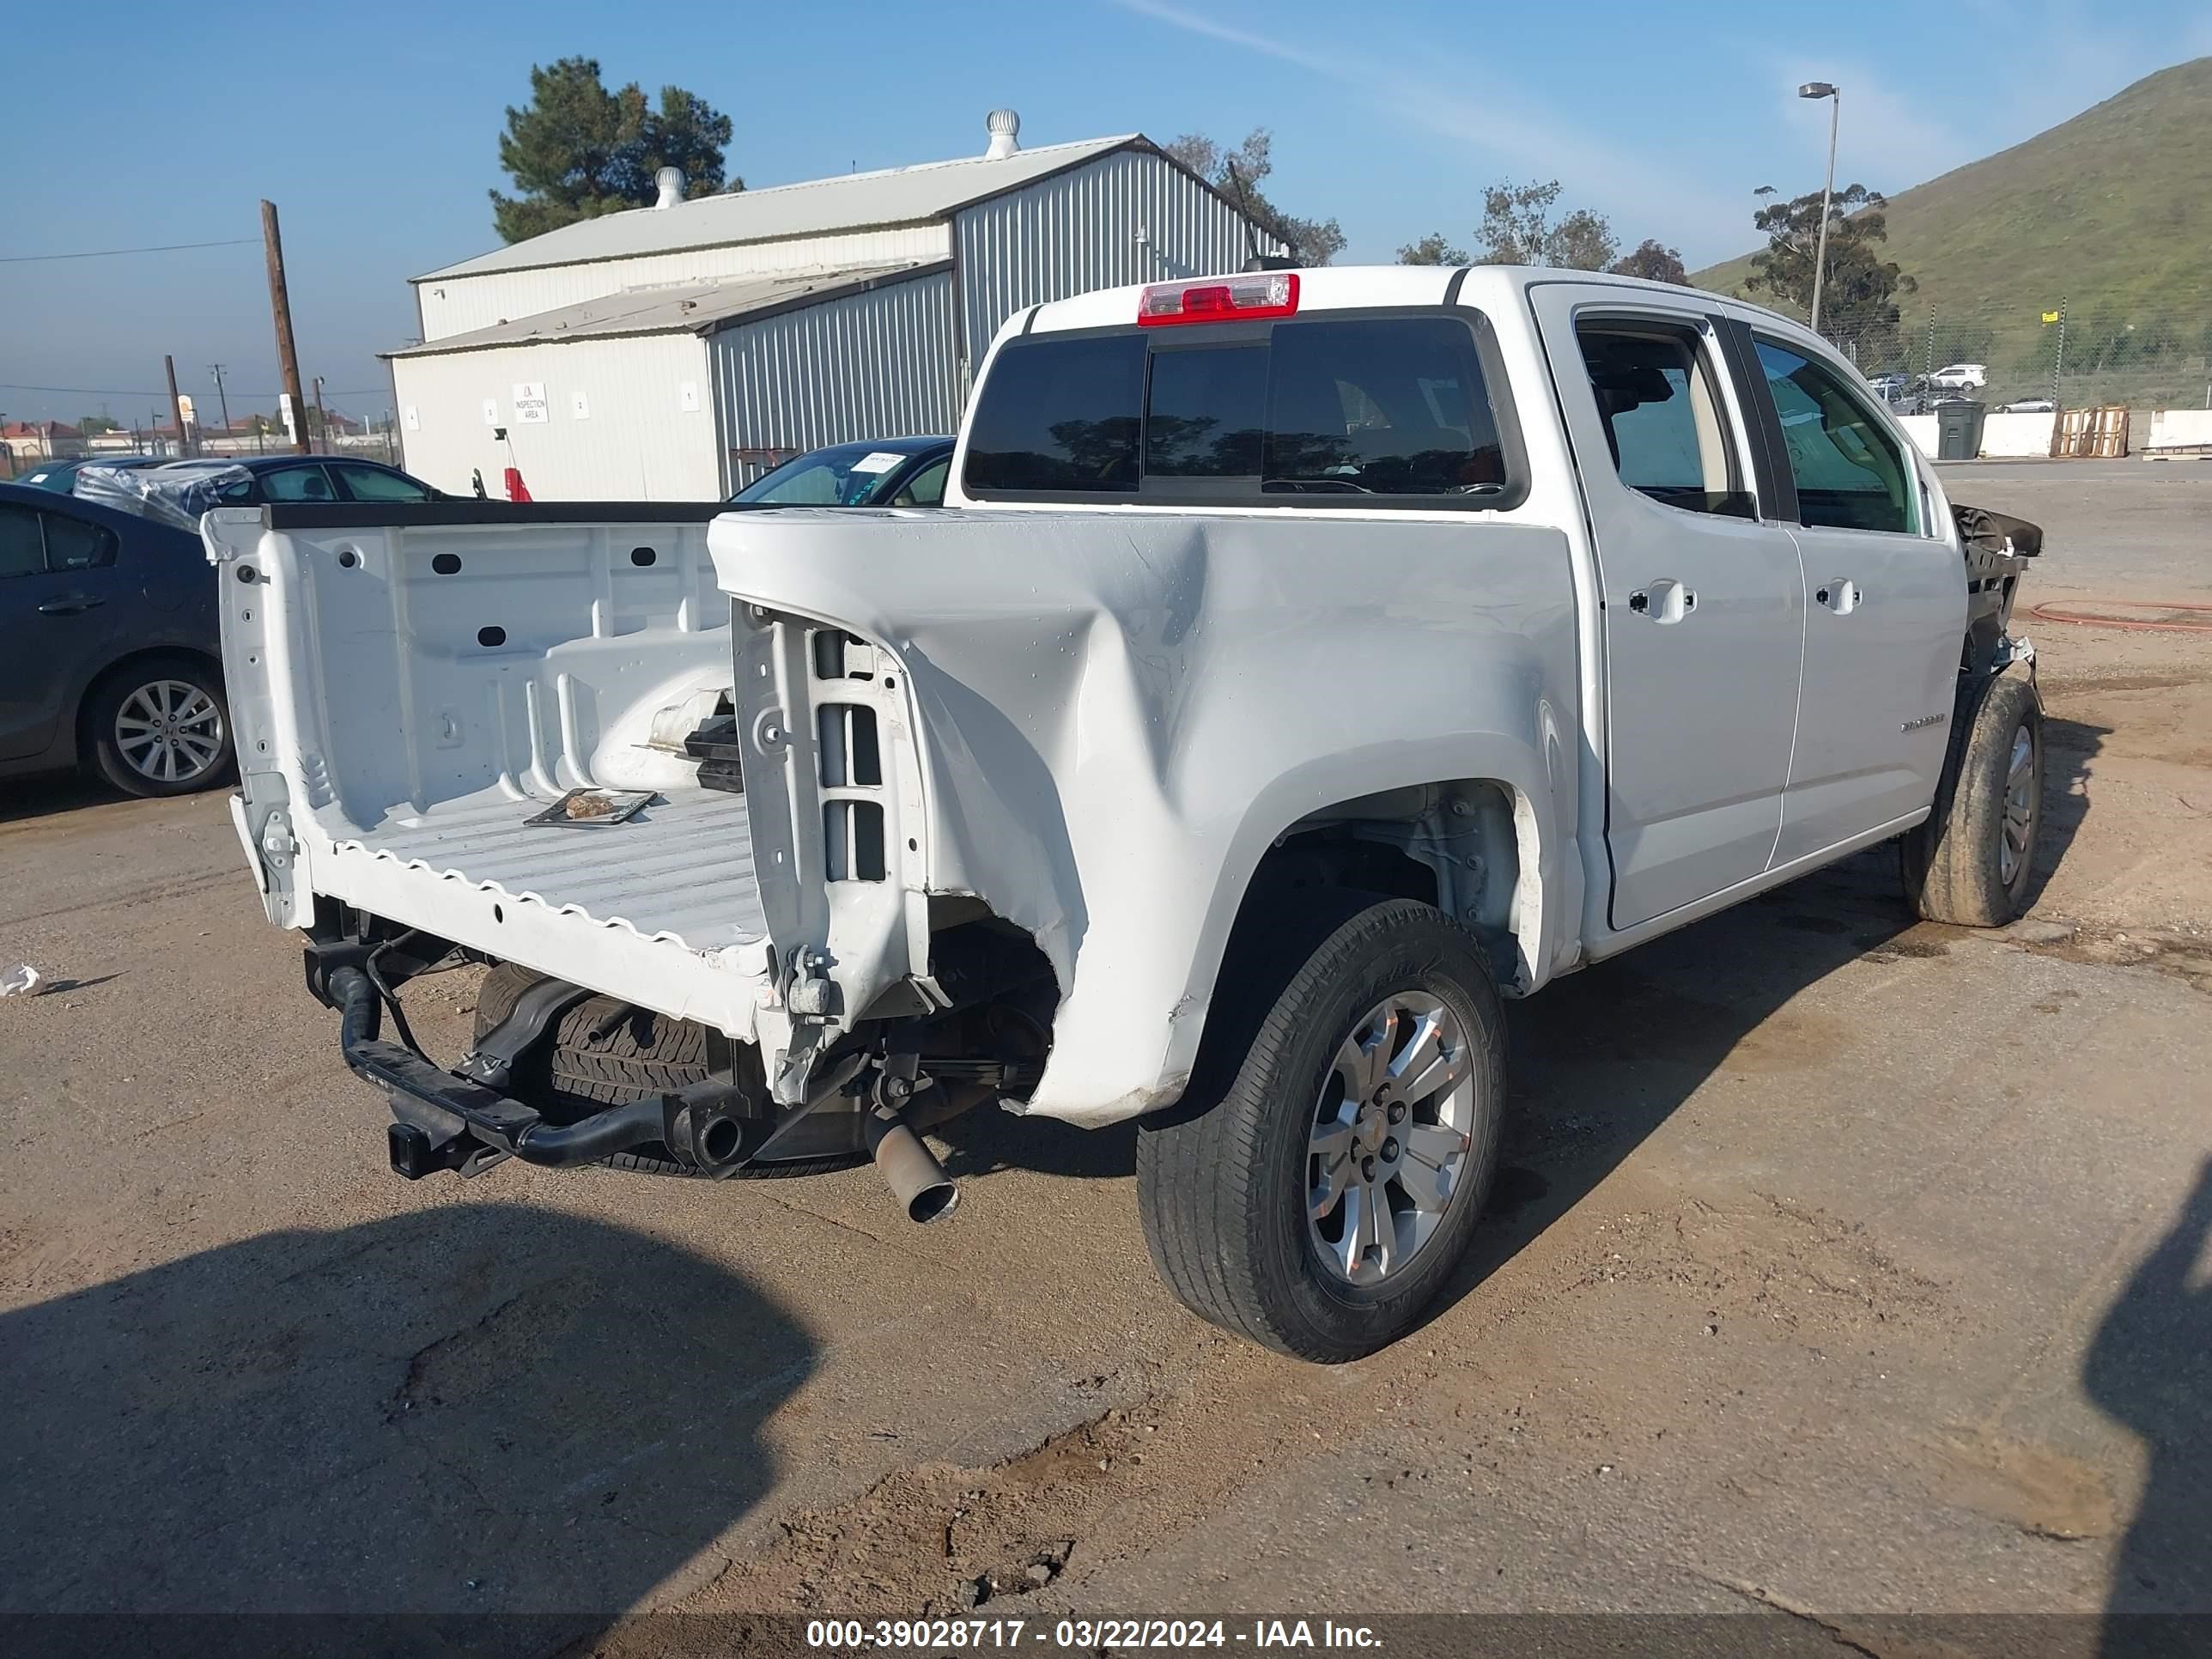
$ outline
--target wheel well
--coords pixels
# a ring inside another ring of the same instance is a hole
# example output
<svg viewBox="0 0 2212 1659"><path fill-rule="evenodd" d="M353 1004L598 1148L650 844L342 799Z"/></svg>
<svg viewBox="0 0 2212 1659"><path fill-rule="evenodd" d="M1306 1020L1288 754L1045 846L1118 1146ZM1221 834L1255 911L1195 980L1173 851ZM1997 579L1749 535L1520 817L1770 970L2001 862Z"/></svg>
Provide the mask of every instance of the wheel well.
<svg viewBox="0 0 2212 1659"><path fill-rule="evenodd" d="M1308 814L1275 840L1248 884L1233 931L1242 931L1254 916L1277 912L1303 892L1350 890L1426 902L1452 916L1484 944L1502 988L1527 985L1534 940L1525 952L1521 940L1522 871L1517 794L1506 784L1477 778L1413 785L1340 802Z"/></svg>
<svg viewBox="0 0 2212 1659"><path fill-rule="evenodd" d="M73 723L79 758L89 753L93 739L87 727L94 704L101 692L116 680L143 664L166 659L185 659L211 672L219 690L222 685L222 663L214 654L184 645L165 645L134 650L112 662L88 680L80 696Z"/></svg>

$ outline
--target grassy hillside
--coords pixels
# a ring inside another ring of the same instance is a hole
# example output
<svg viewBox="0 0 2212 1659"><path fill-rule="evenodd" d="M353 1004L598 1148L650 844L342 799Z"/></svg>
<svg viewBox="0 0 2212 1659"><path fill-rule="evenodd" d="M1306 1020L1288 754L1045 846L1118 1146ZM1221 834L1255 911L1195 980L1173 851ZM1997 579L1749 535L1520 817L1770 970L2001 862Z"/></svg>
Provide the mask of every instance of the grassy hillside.
<svg viewBox="0 0 2212 1659"><path fill-rule="evenodd" d="M2212 332L2212 58L2203 58L2155 73L2074 118L2010 149L1889 197L1887 253L1919 282L1917 292L1899 296L1914 368L1921 367L1932 312L1936 363L1967 357L1990 362L1999 396L2046 391L2057 330L2041 324L2041 313L2068 301L2067 400L2076 403L2112 396L2194 404L2203 402ZM1698 272L1692 281L1722 292L1741 292L1749 256Z"/></svg>

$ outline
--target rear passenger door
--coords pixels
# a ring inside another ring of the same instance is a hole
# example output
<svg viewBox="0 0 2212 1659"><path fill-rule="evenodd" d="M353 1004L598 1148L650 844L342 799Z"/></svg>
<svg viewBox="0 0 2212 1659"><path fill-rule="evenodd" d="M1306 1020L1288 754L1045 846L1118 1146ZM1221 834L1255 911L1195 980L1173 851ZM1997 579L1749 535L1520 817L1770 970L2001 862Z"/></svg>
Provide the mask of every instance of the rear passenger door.
<svg viewBox="0 0 2212 1659"><path fill-rule="evenodd" d="M1583 488L1599 566L1606 695L1607 843L1612 866L1611 926L1625 929L1757 877L1767 868L1779 830L1796 712L1802 630L1803 579L1790 530L1762 514L1745 416L1727 373L1723 322L1698 309L1601 286L1545 283L1530 289Z"/></svg>
<svg viewBox="0 0 2212 1659"><path fill-rule="evenodd" d="M1810 345L1754 332L1749 337L1795 487L1806 614L1803 689L1776 862L1784 864L1875 830L1929 804L1945 757L1965 626L1964 569L1946 526L1930 526L1911 454L1844 369Z"/></svg>

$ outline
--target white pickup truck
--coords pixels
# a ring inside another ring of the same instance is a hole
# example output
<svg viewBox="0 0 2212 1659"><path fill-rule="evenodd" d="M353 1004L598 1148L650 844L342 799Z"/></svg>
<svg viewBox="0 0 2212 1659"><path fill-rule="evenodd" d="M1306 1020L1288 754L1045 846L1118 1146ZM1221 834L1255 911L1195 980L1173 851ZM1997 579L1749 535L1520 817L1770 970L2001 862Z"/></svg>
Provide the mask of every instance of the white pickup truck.
<svg viewBox="0 0 2212 1659"><path fill-rule="evenodd" d="M714 1176L798 1173L873 1158L916 1219L949 1212L957 1193L916 1131L982 1104L1097 1127L1139 1117L1138 1198L1160 1271L1198 1314L1288 1352L1337 1361L1404 1333L1466 1248L1491 1182L1506 1091L1500 1002L1876 842L1900 841L1906 903L1954 923L2004 924L2022 903L2038 823L2043 751L2032 655L2006 629L2033 526L1959 508L1855 372L1802 328L1741 302L1632 280L1535 269L1260 271L1092 294L1017 314L995 340L958 443L946 510L291 504L208 514L243 783L234 812L274 923L306 931L309 988L338 1012L347 1063L391 1093L390 1159L399 1174L593 1162ZM448 1069L413 1043L398 993L410 976L466 959L488 963L473 1050Z"/></svg>

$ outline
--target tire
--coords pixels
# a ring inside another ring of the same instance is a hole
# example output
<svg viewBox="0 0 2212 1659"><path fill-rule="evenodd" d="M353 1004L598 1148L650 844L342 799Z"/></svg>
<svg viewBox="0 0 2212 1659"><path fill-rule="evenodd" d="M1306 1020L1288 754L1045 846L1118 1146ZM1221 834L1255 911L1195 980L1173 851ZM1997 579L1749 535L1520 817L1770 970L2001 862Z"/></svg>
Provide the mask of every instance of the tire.
<svg viewBox="0 0 2212 1659"><path fill-rule="evenodd" d="M214 787L230 775L234 756L228 708L220 676L210 667L188 656L168 654L143 659L104 677L88 696L82 712L85 750L94 769L110 786L140 799L175 797Z"/></svg>
<svg viewBox="0 0 2212 1659"><path fill-rule="evenodd" d="M1302 934L1278 933L1231 953L1194 1090L1177 1108L1140 1126L1136 1170L1144 1231L1156 1267L1175 1294L1200 1317L1286 1354L1329 1364L1352 1360L1384 1346L1410 1329L1466 1254L1495 1171L1505 1087L1503 1013L1491 971L1479 943L1431 905L1350 895L1342 908L1319 915ZM1358 1101L1349 1085L1364 1074L1344 1059L1383 1031L1370 1017L1389 1006L1407 1015L1382 1052L1411 1071L1419 1042L1448 1057L1455 1029L1458 1060L1435 1099L1407 1095L1407 1117L1360 1115L1336 1182L1323 1182L1321 1220L1309 1213L1322 1136L1336 1136ZM1389 1132L1411 1126L1432 1152L1456 1135L1462 1143L1445 1184L1431 1173L1415 1184L1443 1189L1440 1209L1429 1223L1394 1206L1415 1191L1395 1176L1369 1188L1352 1166L1372 1158L1371 1174L1396 1167L1407 1180L1431 1167ZM1386 1262L1368 1246L1347 1271L1354 1194L1382 1194L1373 1208L1400 1260ZM1439 1016L1437 1033L1422 1036L1431 1012Z"/></svg>
<svg viewBox="0 0 2212 1659"><path fill-rule="evenodd" d="M2006 672L1986 681L1971 708L1960 709L1942 784L1928 821L1904 837L1900 870L1908 902L1923 919L1976 927L2004 927L2024 914L2041 823L2045 763L2041 705L2034 683L2023 674Z"/></svg>
<svg viewBox="0 0 2212 1659"><path fill-rule="evenodd" d="M627 1006L613 998L594 995L567 1010L544 1039L518 1060L511 1083L520 1097L555 1121L572 1122L604 1109L682 1089L710 1075L705 1026ZM478 993L474 1030L478 1041L507 1017L526 989L545 976L514 963L502 963L489 970ZM734 1172L733 1179L797 1177L842 1170L867 1160L865 1152L750 1164ZM656 1142L598 1161L607 1168L644 1174L703 1179L702 1172L676 1161Z"/></svg>

